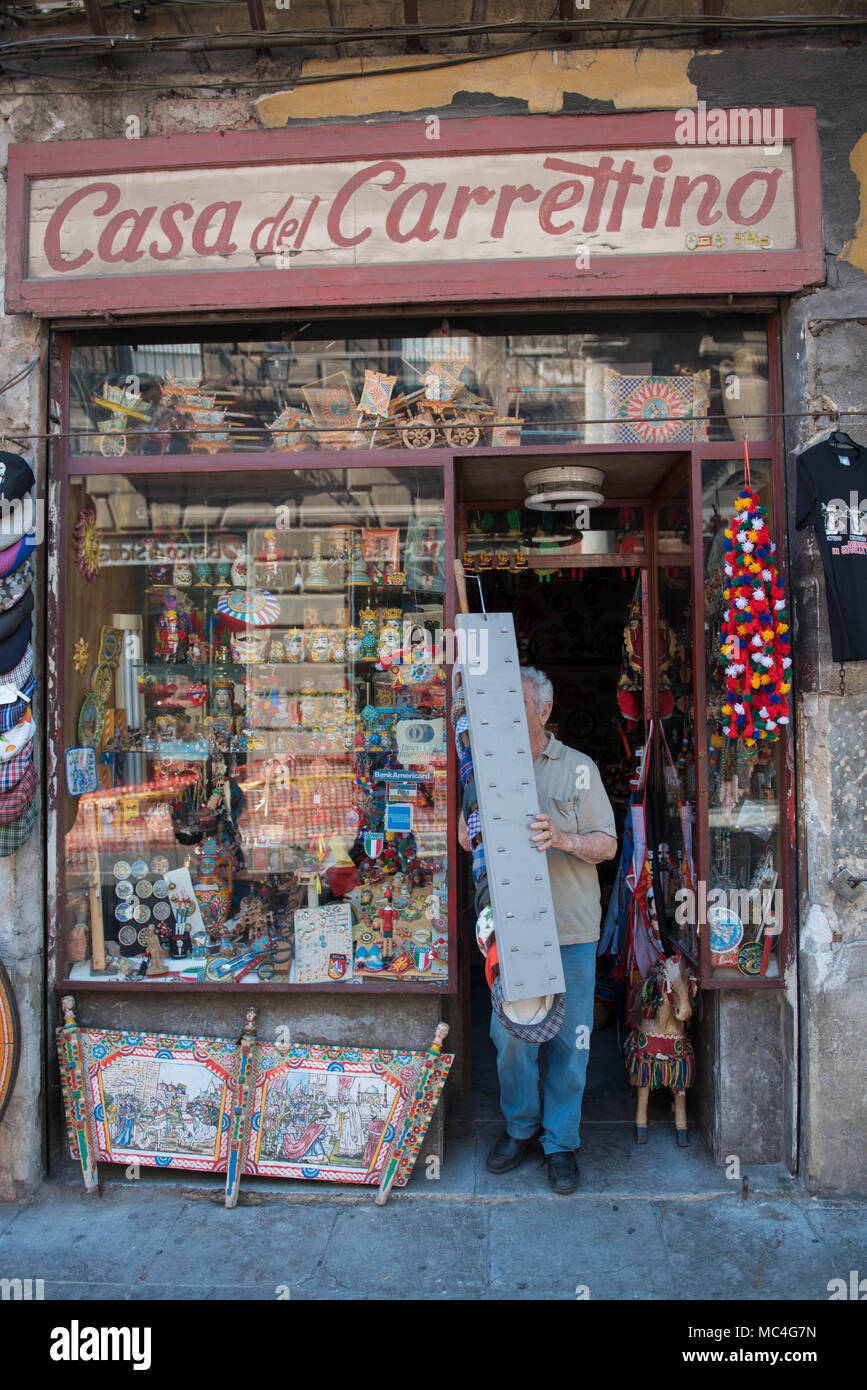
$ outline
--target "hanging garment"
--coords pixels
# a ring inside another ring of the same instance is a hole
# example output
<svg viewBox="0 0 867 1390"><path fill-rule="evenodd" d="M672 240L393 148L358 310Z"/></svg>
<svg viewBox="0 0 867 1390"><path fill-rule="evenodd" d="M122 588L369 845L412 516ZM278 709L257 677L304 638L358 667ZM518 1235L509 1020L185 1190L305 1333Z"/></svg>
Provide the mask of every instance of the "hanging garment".
<svg viewBox="0 0 867 1390"><path fill-rule="evenodd" d="M867 588L867 449L856 444L836 446L828 439L808 449L800 455L797 467L797 498L795 526L799 531L809 523L813 525L824 568L832 657L836 663L867 659L867 606L863 600Z"/></svg>

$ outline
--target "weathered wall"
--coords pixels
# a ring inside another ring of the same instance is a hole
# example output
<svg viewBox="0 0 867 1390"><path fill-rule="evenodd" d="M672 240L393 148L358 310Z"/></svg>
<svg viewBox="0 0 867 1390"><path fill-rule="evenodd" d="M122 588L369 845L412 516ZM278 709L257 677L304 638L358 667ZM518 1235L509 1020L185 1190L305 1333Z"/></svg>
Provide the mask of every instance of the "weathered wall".
<svg viewBox="0 0 867 1390"><path fill-rule="evenodd" d="M160 95L102 76L92 99L57 94L57 82L7 80L0 110L1 142L121 136L128 116L139 115L143 135L325 121L516 113L670 109L704 100L711 106L814 105L820 117L828 285L783 306L785 407L819 407L823 391L843 407L866 409L867 261L867 139L864 132L867 84L861 51L823 41L701 51L634 49L499 55L494 61L398 76L393 72L290 90L302 63L295 55L248 63L240 54L166 60L146 73L164 86ZM717 1154L738 1153L744 1162L793 1160L799 1130L806 1178L812 1187L851 1192L867 1188L864 1150L849 1137L863 1132L867 1037L863 1024L867 910L846 906L826 884L839 859L867 872L867 845L862 828L867 667L850 668L842 698L827 647L823 579L808 540L792 533L800 805L800 982L792 976L786 996L715 996L701 1034L721 1059L719 1070L702 1089L700 1108ZM42 1028L41 845L35 839L12 861L0 861L0 953L12 970L24 1018L26 1053L13 1105L0 1131L0 1197L31 1188L41 1166L40 1057ZM431 1000L355 1000L322 997L260 1001L263 1035L284 1021L303 1037L425 1044L436 1009ZM209 1000L130 997L87 1002L87 1020L221 1032L240 1027L244 996ZM5 380L37 350L40 328L25 316L0 319L0 380ZM25 433L41 428L37 380L32 375L24 387L0 396L0 425ZM211 77L236 80L232 95L182 90L183 82ZM287 93L260 100L261 89L243 83L283 71ZM791 421L786 435L790 449L802 448L817 428L809 421ZM850 430L864 440L865 422L855 419ZM803 1063L799 1098L796 1061L799 1047ZM305 75L323 74L312 57Z"/></svg>

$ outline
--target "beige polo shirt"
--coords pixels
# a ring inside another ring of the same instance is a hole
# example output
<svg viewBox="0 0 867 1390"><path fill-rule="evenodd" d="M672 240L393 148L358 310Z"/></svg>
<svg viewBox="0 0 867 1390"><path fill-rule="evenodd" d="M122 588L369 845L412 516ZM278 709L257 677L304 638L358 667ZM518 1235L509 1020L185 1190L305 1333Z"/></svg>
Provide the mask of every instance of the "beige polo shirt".
<svg viewBox="0 0 867 1390"><path fill-rule="evenodd" d="M566 746L551 736L547 746L533 762L540 812L549 816L554 826L570 833L602 831L616 838L614 814L596 764L584 754ZM547 862L560 944L567 945L593 942L599 939L601 916L600 889L596 865L584 862L562 850L547 850Z"/></svg>

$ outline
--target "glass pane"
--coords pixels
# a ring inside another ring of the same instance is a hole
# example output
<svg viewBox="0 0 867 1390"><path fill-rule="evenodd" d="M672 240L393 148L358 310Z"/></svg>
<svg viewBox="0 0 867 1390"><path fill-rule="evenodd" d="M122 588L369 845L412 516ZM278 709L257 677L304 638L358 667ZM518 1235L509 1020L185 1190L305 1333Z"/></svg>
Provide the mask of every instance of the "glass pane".
<svg viewBox="0 0 867 1390"><path fill-rule="evenodd" d="M698 965L698 937L696 915L691 909L695 890L695 744L693 714L693 656L689 500L688 481L658 511L658 585L659 607L657 625L658 707L662 734L657 771L661 788L661 834L659 838L659 881L669 945L683 950Z"/></svg>
<svg viewBox="0 0 867 1390"><path fill-rule="evenodd" d="M111 475L70 480L72 535L68 559L64 822L66 875L64 920L69 978L90 979L104 949L108 978L310 983L378 977L424 982L447 976L445 684L442 624L445 580L443 489L441 470L404 468L255 473Z"/></svg>
<svg viewBox="0 0 867 1390"><path fill-rule="evenodd" d="M221 451L447 447L458 449L581 442L682 443L700 439L768 438L768 358L765 320L759 316L643 315L586 315L529 322L526 333L504 334L498 320L434 321L375 324L359 337L355 324L303 325L287 333L284 325L242 341L218 340L181 343L74 339L71 361L72 452L105 454L217 453Z"/></svg>
<svg viewBox="0 0 867 1390"><path fill-rule="evenodd" d="M708 923L713 976L738 980L759 976L779 978L779 934L783 923L780 851L780 790L782 786L782 743L760 740L751 748L744 738L733 739L722 732L728 721L723 708L727 701L726 668L729 659L721 651L720 633L726 608L725 533L736 514L735 502L745 483L743 463L735 460L706 461L702 466L702 505L705 563L705 610L708 735L710 871L704 915ZM775 534L769 460L751 460L752 485L766 511L772 540Z"/></svg>

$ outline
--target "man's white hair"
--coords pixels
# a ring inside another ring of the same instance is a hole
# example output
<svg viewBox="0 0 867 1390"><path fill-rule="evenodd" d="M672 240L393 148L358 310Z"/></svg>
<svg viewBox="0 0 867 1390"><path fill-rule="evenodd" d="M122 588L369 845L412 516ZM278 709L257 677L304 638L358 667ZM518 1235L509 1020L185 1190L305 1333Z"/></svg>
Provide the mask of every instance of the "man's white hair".
<svg viewBox="0 0 867 1390"><path fill-rule="evenodd" d="M552 683L545 673L534 667L522 667L520 672L522 681L530 690L532 702L537 712L541 713L546 705L553 705L554 695Z"/></svg>

